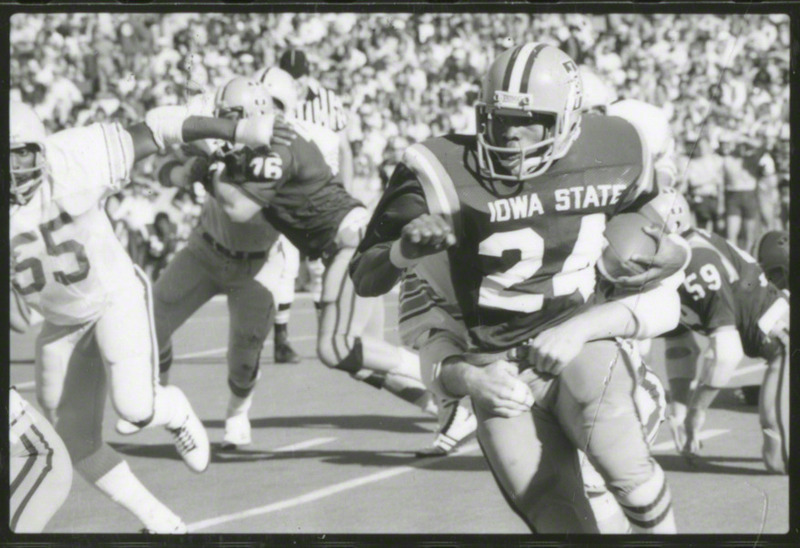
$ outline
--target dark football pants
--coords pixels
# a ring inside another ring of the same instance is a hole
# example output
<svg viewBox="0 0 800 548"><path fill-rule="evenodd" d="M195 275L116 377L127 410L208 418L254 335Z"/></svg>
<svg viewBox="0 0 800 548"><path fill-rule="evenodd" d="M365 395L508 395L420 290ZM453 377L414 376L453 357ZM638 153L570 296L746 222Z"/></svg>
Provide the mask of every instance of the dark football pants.
<svg viewBox="0 0 800 548"><path fill-rule="evenodd" d="M164 349L170 342L172 334L195 312L215 295L226 294L229 313L228 365L230 382L238 388L246 390L254 386L258 369L258 363L261 350L271 327L275 312L274 301L271 292L254 278L264 264L266 259L248 260L231 259L221 254L194 232L185 248L177 254L163 272L154 287L155 321L159 348Z"/></svg>

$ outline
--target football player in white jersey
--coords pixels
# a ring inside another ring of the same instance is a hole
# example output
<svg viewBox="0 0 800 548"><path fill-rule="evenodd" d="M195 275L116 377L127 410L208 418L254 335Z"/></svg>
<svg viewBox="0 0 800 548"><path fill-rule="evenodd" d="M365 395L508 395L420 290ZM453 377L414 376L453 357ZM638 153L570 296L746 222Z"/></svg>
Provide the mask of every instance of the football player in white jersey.
<svg viewBox="0 0 800 548"><path fill-rule="evenodd" d="M654 160L654 167L656 171L656 180L660 188L674 187L678 180L675 141L666 111L659 107L637 99L619 99L613 88L599 77L595 72L585 66L578 67L584 84L583 110L587 112L596 111L612 116L619 116L636 125L647 143Z"/></svg>
<svg viewBox="0 0 800 548"><path fill-rule="evenodd" d="M185 524L153 496L131 472L126 462L103 441L102 426L106 392L110 393L112 404L119 415L139 427L164 426L173 436L175 445L188 467L197 473L205 470L209 461L209 442L203 426L179 388L159 386L156 381L158 357L152 315L152 296L146 276L133 263L115 236L102 203L129 182L132 164L169 144L206 138L261 142L271 131L271 119L259 119L243 123L189 116L184 107L164 107L148 112L145 122L126 128L112 122L65 130L49 136L32 108L20 102L10 103L10 244L13 289L45 319L36 343L36 383L38 401L66 445L75 469L98 489L138 517L147 531L159 533L185 533Z"/></svg>

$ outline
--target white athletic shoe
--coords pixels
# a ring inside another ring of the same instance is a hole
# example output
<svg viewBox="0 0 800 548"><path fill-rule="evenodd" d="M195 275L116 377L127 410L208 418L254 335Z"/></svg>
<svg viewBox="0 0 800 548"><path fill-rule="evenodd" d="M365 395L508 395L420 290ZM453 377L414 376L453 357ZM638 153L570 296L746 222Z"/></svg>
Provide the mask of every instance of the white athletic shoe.
<svg viewBox="0 0 800 548"><path fill-rule="evenodd" d="M252 443L251 434L251 427L249 419L246 413L240 413L226 418L225 425L225 430L221 448L227 450L234 450L241 446L249 445Z"/></svg>
<svg viewBox="0 0 800 548"><path fill-rule="evenodd" d="M147 534L187 534L188 530L186 524L176 515L163 505L158 505L150 510L146 515L141 518L144 526L141 532Z"/></svg>
<svg viewBox="0 0 800 548"><path fill-rule="evenodd" d="M169 390L175 390L182 402L181 411L175 415L179 417L166 426L167 431L172 435L176 448L186 464L193 471L199 473L205 471L208 466L210 458L210 443L205 429L202 423L194 412L188 400L181 390L174 386L164 387Z"/></svg>
<svg viewBox="0 0 800 548"><path fill-rule="evenodd" d="M477 428L477 419L469 406L462 400L456 404L449 406L445 411L448 415L430 447L415 452L415 456L420 458L436 456L445 456L449 454L459 445L475 432Z"/></svg>

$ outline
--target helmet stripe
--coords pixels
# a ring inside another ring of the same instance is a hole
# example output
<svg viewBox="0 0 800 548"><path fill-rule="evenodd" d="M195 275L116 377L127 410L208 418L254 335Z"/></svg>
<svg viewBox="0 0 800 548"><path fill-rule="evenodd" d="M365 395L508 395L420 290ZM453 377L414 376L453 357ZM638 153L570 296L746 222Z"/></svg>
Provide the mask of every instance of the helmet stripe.
<svg viewBox="0 0 800 548"><path fill-rule="evenodd" d="M518 55L523 46L517 46L509 58L508 62L506 66L502 86L501 90L508 91L512 72Z"/></svg>
<svg viewBox="0 0 800 548"><path fill-rule="evenodd" d="M504 87L505 90L511 93L519 93L522 80L522 75L528 59L537 44L533 43L528 43L523 46L515 60L513 66L508 87Z"/></svg>
<svg viewBox="0 0 800 548"><path fill-rule="evenodd" d="M528 87L530 75L535 61L539 53L547 46L544 44L538 44L533 50L525 64L525 67L521 79L521 92L526 93L528 92Z"/></svg>

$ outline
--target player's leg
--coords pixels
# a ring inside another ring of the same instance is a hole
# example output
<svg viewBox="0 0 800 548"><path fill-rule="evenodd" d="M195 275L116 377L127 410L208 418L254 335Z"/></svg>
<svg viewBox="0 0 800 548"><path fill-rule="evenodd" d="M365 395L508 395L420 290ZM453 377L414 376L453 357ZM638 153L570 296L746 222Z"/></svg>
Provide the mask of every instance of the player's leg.
<svg viewBox="0 0 800 548"><path fill-rule="evenodd" d="M166 267L153 287L154 313L159 354L159 370L162 384L166 384L173 359L173 353L171 339L173 333L204 304L220 291L211 274L222 267L222 258L213 250L197 234L193 234L186 247L176 254Z"/></svg>
<svg viewBox="0 0 800 548"><path fill-rule="evenodd" d="M770 346L770 354L767 358L767 369L761 389L759 403L759 415L763 436L762 456L767 470L779 474L787 474L789 469L789 428L790 412L789 391L790 387L789 378L790 355L789 350L789 313L788 306L780 305L785 307L782 320L771 331L770 335L774 342Z"/></svg>
<svg viewBox="0 0 800 548"><path fill-rule="evenodd" d="M478 420L477 436L485 457L502 494L510 506L535 533L599 533L588 499L585 495L575 448L565 436L556 418L536 404L529 412L514 418L489 417L479 408L475 409Z"/></svg>
<svg viewBox="0 0 800 548"><path fill-rule="evenodd" d="M95 336L101 356L108 370L111 401L121 418L141 428L146 427L164 426L171 434L176 447L189 468L197 472L204 471L209 462L210 450L207 435L203 426L182 391L175 386L161 386L158 382L158 355L153 310L154 305L149 281L140 269L135 268L131 283L123 290L116 292L95 325Z"/></svg>
<svg viewBox="0 0 800 548"><path fill-rule="evenodd" d="M745 197L742 210L743 237L742 248L750 253L754 252L759 225L759 220L758 193L754 191L744 193Z"/></svg>
<svg viewBox="0 0 800 548"><path fill-rule="evenodd" d="M347 271L349 261L354 252L354 248L344 248L337 253L325 272L321 314L318 333L317 350L320 360L327 366L347 372L355 378L378 388L384 388L399 397L429 412L433 410L431 395L422 383L418 356L413 352L390 344L380 338L363 336L374 307L382 305L380 298L364 298L357 295Z"/></svg>
<svg viewBox="0 0 800 548"><path fill-rule="evenodd" d="M55 326L45 323L38 338L36 347L37 397L50 418L57 433L65 444L74 468L85 480L140 519L148 531L159 533L186 533L186 528L182 521L151 494L133 474L125 461L103 441L102 432L104 410L107 392L106 371L90 324L76 327Z"/></svg>
<svg viewBox="0 0 800 548"><path fill-rule="evenodd" d="M584 451L603 478L625 513L636 533L675 533L675 524L670 495L663 470L650 455L646 437L634 398L640 361L633 346L627 343L618 344L612 341L595 341L586 344L578 357L566 367L559 377L554 407L557 417L574 445Z"/></svg>
<svg viewBox="0 0 800 548"><path fill-rule="evenodd" d="M67 448L50 423L12 388L9 397L9 528L16 533L40 533L67 498L72 484L72 465Z"/></svg>
<svg viewBox="0 0 800 548"><path fill-rule="evenodd" d="M322 308L322 298L324 283L324 278L326 269L325 265L321 259L314 260L306 260L306 266L309 278L308 283L308 288L316 308L320 312Z"/></svg>
<svg viewBox="0 0 800 548"><path fill-rule="evenodd" d="M259 364L261 351L275 317L275 307L272 293L258 281L249 277L245 277L227 288L228 305L230 322L229 326L228 363L228 385L230 392L226 415L226 422L223 447L230 448L251 443L250 427L248 412L252 404L253 392L260 374Z"/></svg>
<svg viewBox="0 0 800 548"><path fill-rule="evenodd" d="M295 295L295 280L299 274L300 258L299 250L289 242L287 238L281 234L271 248L267 259L260 271L256 274L256 278L259 282L270 290L274 298L276 311L274 325L275 332L274 357L275 363L298 363L300 359L289 343L288 330L290 311Z"/></svg>
<svg viewBox="0 0 800 548"><path fill-rule="evenodd" d="M667 420L677 451L681 453L686 443L686 436L684 422L686 418L691 391L691 384L696 375L697 362L701 351L692 333L687 328L680 329L663 340L665 349L665 357L664 362L670 390L670 401L667 412Z"/></svg>

